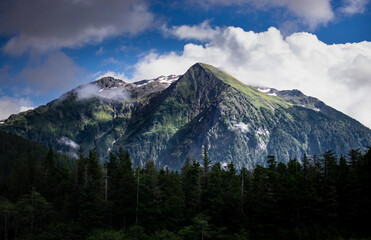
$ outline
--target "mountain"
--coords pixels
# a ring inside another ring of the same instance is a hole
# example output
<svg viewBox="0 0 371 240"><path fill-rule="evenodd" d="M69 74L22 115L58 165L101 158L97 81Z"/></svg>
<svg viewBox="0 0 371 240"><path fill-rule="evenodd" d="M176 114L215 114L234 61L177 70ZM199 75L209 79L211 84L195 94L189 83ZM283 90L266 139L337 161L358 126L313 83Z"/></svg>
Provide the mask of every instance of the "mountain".
<svg viewBox="0 0 371 240"><path fill-rule="evenodd" d="M8 131L51 147L74 156L79 146L87 150L95 146L101 157L107 158L110 151L122 147L129 151L135 162L142 162L153 159L159 167L167 166L173 169L179 169L187 156L196 159L201 159L202 145L208 146L210 161L226 163L233 161L239 168L243 164L249 167L265 163L267 155L275 155L278 160L285 162L291 158L301 159L304 154L320 154L330 149L340 154L346 154L349 149L359 149L363 150L371 144L371 130L344 114L328 106L318 99L306 96L298 90L279 91L275 89L253 87L244 84L225 72L207 64L196 63L182 76L164 76L154 79L131 83L109 77L77 87L59 98L45 105L29 111L11 116L0 125L0 130Z"/></svg>

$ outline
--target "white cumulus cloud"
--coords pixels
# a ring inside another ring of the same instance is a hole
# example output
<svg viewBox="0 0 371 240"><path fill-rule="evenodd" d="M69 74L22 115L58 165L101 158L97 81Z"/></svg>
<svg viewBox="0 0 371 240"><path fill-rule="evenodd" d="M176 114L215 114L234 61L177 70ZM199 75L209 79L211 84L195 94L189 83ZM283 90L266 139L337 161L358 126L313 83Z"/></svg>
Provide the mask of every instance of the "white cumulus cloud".
<svg viewBox="0 0 371 240"><path fill-rule="evenodd" d="M33 109L33 104L30 100L23 98L18 98L10 97L2 96L4 97L0 97L0 120L8 118L11 114L15 114L32 109Z"/></svg>
<svg viewBox="0 0 371 240"><path fill-rule="evenodd" d="M243 82L251 85L266 86L282 89L300 89L306 94L319 98L329 105L355 118L371 128L371 114L369 110L371 106L371 74L369 66L371 66L371 42L366 41L357 43L337 44L328 45L322 42L313 34L302 32L293 34L285 38L280 31L273 27L264 32L258 33L233 27L228 27L224 29L213 29L216 33L211 40L207 41L204 45L192 43L187 43L181 53L169 52L164 54L150 53L136 64L133 80L148 79L154 76L176 74L182 74L196 62L203 62L222 68ZM197 40L206 40L202 36ZM200 26L200 31L206 27Z"/></svg>

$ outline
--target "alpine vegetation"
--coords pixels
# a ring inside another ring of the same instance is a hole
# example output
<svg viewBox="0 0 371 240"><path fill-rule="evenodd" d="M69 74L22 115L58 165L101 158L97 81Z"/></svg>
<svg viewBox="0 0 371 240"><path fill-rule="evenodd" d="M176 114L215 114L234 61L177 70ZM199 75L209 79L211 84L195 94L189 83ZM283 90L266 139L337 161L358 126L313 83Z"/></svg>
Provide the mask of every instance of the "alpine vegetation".
<svg viewBox="0 0 371 240"><path fill-rule="evenodd" d="M328 106L316 98L307 96L298 90L280 90L245 85L227 73L208 64L196 63L184 75L178 76L172 75L131 83L109 77L75 88L58 99L38 108L17 115L13 115L0 125L0 129L14 133L66 153L70 152L71 148L59 143L67 138L82 147L87 155L87 149L96 148L96 152L102 160L107 160L111 151L116 151L121 147L129 152L135 164L150 159L154 161L159 168L167 167L174 170L179 170L187 157L198 159L202 156L202 146L208 146L209 160L214 164L218 162L233 162L238 170L244 166L252 169L258 164L264 165L266 156L274 155L278 161L286 163L291 159L299 159L305 154L320 154L330 149L343 156L351 149L358 149L365 151L371 144L371 130L348 116Z"/></svg>

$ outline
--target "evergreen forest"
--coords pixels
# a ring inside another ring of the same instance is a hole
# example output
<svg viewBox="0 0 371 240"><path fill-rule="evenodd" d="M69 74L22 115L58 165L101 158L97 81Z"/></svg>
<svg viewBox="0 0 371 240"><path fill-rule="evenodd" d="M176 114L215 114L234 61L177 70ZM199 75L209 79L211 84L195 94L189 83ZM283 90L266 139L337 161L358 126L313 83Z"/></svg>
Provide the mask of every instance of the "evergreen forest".
<svg viewBox="0 0 371 240"><path fill-rule="evenodd" d="M328 151L318 156L304 156L299 160L293 159L286 163L278 162L274 156L267 156L266 165L249 170L245 168L237 170L232 162L227 165L210 162L206 148L204 148L202 159L195 160L187 158L180 171L171 171L167 169L158 169L153 161L146 161L143 165L133 166L129 153L122 149L110 153L109 160L102 164L94 148L85 156L81 150L77 160L69 159L54 151L33 143L27 142L14 135L1 133L0 156L1 177L0 188L0 239L45 239L132 240L130 239L153 240L234 239L238 240L251 239L367 239L371 238L370 221L370 197L371 147L364 153L359 150L352 150L345 156L337 157L336 153Z"/></svg>

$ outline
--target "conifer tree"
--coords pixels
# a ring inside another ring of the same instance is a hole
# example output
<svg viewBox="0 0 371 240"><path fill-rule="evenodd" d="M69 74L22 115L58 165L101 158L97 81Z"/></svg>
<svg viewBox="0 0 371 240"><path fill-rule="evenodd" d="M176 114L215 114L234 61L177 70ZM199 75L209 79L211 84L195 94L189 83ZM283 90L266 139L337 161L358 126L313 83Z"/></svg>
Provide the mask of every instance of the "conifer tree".
<svg viewBox="0 0 371 240"><path fill-rule="evenodd" d="M210 159L209 161L207 146L205 145L204 144L203 149L202 161L203 163L203 173L205 177L209 171L210 167Z"/></svg>
<svg viewBox="0 0 371 240"><path fill-rule="evenodd" d="M123 227L126 225L133 224L135 221L135 211L136 187L136 183L131 161L130 154L126 151L120 148L116 155L118 159L119 163L117 168L117 172L115 177L119 179L114 181L117 182L117 186L115 186L115 195L116 197L114 206L115 206L114 210L117 214L118 219L116 219L117 223L116 222L117 226Z"/></svg>
<svg viewBox="0 0 371 240"><path fill-rule="evenodd" d="M354 168L358 162L361 158L362 154L361 155L360 149L353 149L349 150L348 154L349 164Z"/></svg>
<svg viewBox="0 0 371 240"><path fill-rule="evenodd" d="M201 186L201 168L199 163L194 160L192 162L188 157L182 169L181 175L182 181L183 186L182 187L184 193L185 199L185 205L184 214L186 222L190 223L192 218L195 214L199 212L200 208Z"/></svg>
<svg viewBox="0 0 371 240"><path fill-rule="evenodd" d="M212 166L209 177L209 183L205 191L205 195L208 197L204 199L205 203L205 208L210 217L210 222L219 227L224 223L223 214L223 208L224 204L223 193L223 174L221 168L220 163L217 163Z"/></svg>
<svg viewBox="0 0 371 240"><path fill-rule="evenodd" d="M103 204L103 174L101 166L95 149L89 151L89 156L86 160L86 163L84 169L84 183L82 187L82 192L79 198L80 209L79 210L79 220L85 230L90 230L90 229L103 226L103 219L104 215L103 212L104 208L102 208Z"/></svg>
<svg viewBox="0 0 371 240"><path fill-rule="evenodd" d="M161 210L161 216L159 220L162 226L166 226L166 229L173 231L175 230L179 230L179 226L183 223L184 216L183 215L184 206L185 202L184 201L184 197L182 189L181 180L179 174L175 172L161 169L159 175L159 183L161 194L160 206Z"/></svg>
<svg viewBox="0 0 371 240"><path fill-rule="evenodd" d="M41 229L42 225L47 223L46 219L48 216L50 209L50 204L46 201L44 197L33 188L32 188L29 194L24 195L20 197L16 204L16 208L20 215L20 222L31 234ZM28 229L26 228L28 224Z"/></svg>

